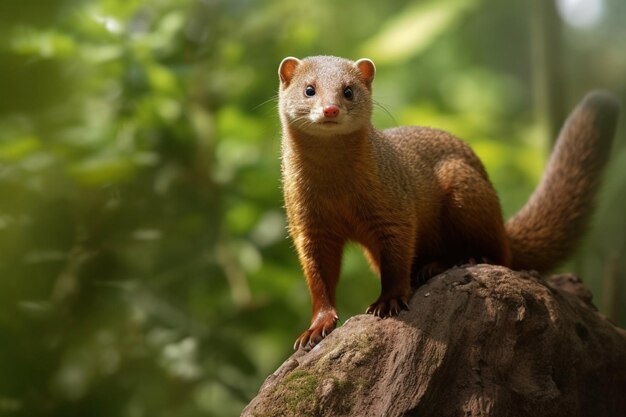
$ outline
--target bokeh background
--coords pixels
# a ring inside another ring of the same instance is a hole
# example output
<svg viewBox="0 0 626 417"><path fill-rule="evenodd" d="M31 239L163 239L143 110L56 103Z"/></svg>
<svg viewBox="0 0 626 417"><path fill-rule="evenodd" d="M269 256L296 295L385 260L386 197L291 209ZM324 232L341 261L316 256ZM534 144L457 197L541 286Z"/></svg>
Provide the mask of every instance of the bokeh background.
<svg viewBox="0 0 626 417"><path fill-rule="evenodd" d="M292 246L287 237L280 187L280 127L276 113L277 67L282 57L330 54L356 59L367 55L377 63L375 124L380 128L409 124L428 125L448 130L467 140L484 161L500 195L507 217L521 207L540 177L554 135L566 114L588 89L600 87L615 91L626 103L626 3L622 0L420 0L335 0L2 0L0 7L0 416L235 416L254 395L262 382L290 354L293 341L308 324L311 302ZM626 161L625 124L622 120L594 224L573 261L562 269L578 273L592 290L599 309L621 325L626 325L626 214ZM338 297L341 320L359 313L376 297L380 287L357 248L348 247Z"/></svg>

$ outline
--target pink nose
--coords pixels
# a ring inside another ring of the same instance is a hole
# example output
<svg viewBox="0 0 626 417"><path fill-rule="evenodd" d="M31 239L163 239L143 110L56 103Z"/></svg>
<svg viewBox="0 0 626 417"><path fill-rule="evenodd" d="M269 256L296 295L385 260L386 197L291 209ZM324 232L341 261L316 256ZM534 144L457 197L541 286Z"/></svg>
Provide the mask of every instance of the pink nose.
<svg viewBox="0 0 626 417"><path fill-rule="evenodd" d="M335 105L329 105L325 107L324 106L323 112L325 117L329 118L333 118L338 116L340 111L338 107Z"/></svg>

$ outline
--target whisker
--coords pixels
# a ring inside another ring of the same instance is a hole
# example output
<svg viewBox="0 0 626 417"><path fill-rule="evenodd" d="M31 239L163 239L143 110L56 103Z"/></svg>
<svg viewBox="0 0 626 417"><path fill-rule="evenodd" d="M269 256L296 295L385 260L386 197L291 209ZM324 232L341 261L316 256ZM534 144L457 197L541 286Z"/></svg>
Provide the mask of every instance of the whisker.
<svg viewBox="0 0 626 417"><path fill-rule="evenodd" d="M278 94L275 94L275 95L264 101L252 108L252 110L256 110L261 107L271 102L278 102Z"/></svg>
<svg viewBox="0 0 626 417"><path fill-rule="evenodd" d="M398 126L398 122L388 109L379 102L375 100L372 100L373 104L377 107L383 110L392 121L395 126Z"/></svg>

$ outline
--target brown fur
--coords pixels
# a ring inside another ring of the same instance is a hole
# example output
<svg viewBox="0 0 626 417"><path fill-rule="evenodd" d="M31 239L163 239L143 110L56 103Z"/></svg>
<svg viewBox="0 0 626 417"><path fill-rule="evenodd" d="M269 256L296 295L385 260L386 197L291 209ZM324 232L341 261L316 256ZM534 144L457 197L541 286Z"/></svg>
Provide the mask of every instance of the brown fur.
<svg viewBox="0 0 626 417"><path fill-rule="evenodd" d="M607 153L616 120L617 106L612 98L602 93L592 93L572 115L566 124L542 182L526 206L505 227L498 198L480 160L464 142L443 131L421 127L403 127L379 131L372 127L370 119L372 110L371 87L375 70L370 60L351 61L334 57L314 57L301 60L286 57L279 69L280 84L279 111L283 128L283 147L282 158L284 195L290 230L309 286L313 307L312 326L297 339L295 347L311 348L336 326L335 291L339 276L343 246L349 239L362 245L372 266L381 276L381 295L367 310L382 317L398 314L408 301L411 277L426 278L454 265L467 262L487 262L517 268L549 269L570 253L574 239L587 222L593 197ZM339 110L328 116L324 109L335 105ZM343 94L347 87L355 94L351 99ZM304 93L308 85L315 90L311 97Z"/></svg>
<svg viewBox="0 0 626 417"><path fill-rule="evenodd" d="M618 116L619 104L613 96L605 92L595 91L588 94L568 118L561 131L541 182L525 206L505 224L514 256L512 264L513 269L533 269L543 272L549 271L560 264L571 254L586 228L593 211L594 197L599 187L604 166L608 160Z"/></svg>

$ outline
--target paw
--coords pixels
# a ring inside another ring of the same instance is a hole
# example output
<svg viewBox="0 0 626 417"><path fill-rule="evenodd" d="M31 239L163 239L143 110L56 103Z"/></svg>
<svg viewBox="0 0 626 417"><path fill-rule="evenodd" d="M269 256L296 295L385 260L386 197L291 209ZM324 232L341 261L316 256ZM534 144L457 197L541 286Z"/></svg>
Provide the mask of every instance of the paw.
<svg viewBox="0 0 626 417"><path fill-rule="evenodd" d="M480 263L489 264L493 263L486 257L480 257L476 258L474 257L470 257L470 258L465 260L465 261L460 262L457 266L465 267L466 266L474 266Z"/></svg>
<svg viewBox="0 0 626 417"><path fill-rule="evenodd" d="M386 317L395 316L399 314L401 310L409 310L408 303L407 305L406 297L402 296L394 297L383 297L382 294L377 301L372 304L367 308L366 313L375 315L382 318Z"/></svg>
<svg viewBox="0 0 626 417"><path fill-rule="evenodd" d="M338 318L335 312L331 312L318 314L311 325L311 327L300 335L296 340L294 344L294 350L297 350L301 348L307 351L311 349L335 329Z"/></svg>
<svg viewBox="0 0 626 417"><path fill-rule="evenodd" d="M438 262L432 262L425 265L418 269L414 276L417 285L420 285L426 282L433 277L443 272L449 268L448 266L442 263Z"/></svg>

